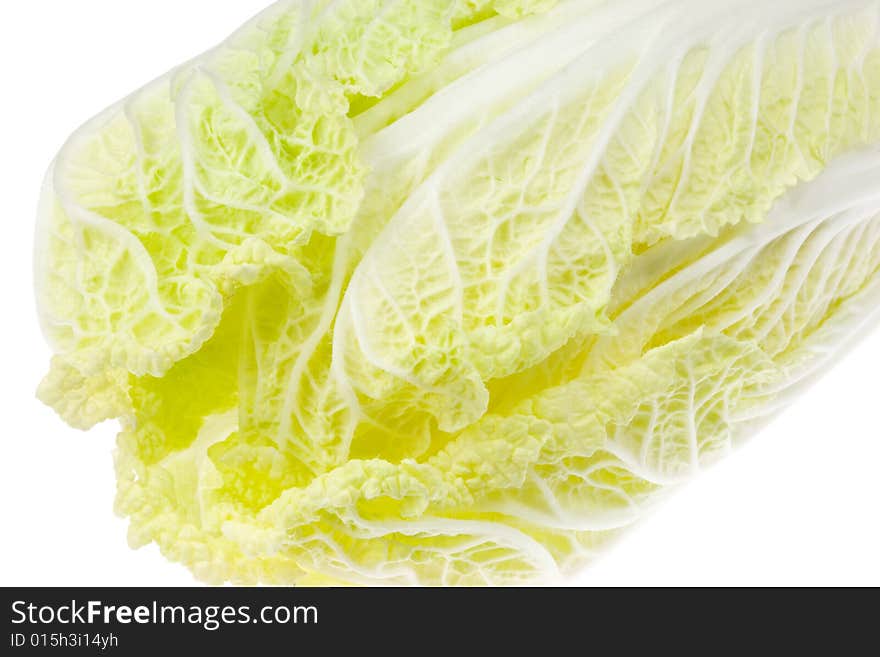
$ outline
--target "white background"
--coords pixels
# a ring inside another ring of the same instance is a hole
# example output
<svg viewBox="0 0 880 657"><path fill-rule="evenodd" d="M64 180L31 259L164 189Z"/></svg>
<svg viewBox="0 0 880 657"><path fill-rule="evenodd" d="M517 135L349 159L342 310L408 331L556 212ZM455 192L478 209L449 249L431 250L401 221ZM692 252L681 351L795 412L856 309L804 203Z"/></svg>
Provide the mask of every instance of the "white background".
<svg viewBox="0 0 880 657"><path fill-rule="evenodd" d="M32 298L31 252L35 209L43 172L66 137L82 122L143 83L215 44L261 8L269 0L75 0L29 0L3 3L0 9L0 222L0 285L3 293L0 305L0 433L3 442L0 457L0 585L186 585L196 583L185 568L165 561L154 546L134 552L125 543L126 522L112 515L114 426L106 424L85 435L71 430L34 399L34 389L47 367L49 353L39 333ZM670 499L579 578L578 584L592 585L880 585L880 332L874 334L752 442Z"/></svg>

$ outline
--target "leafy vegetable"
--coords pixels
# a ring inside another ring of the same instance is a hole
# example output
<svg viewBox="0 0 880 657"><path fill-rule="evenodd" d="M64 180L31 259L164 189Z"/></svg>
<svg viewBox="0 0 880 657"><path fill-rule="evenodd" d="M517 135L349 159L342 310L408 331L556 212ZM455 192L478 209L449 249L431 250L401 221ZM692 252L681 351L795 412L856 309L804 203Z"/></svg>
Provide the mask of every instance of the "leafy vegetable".
<svg viewBox="0 0 880 657"><path fill-rule="evenodd" d="M149 85L88 123L67 142L46 179L35 264L43 326L57 354L38 394L76 428L119 417L117 509L130 518L131 544L153 543L208 582L502 584L548 581L579 566L663 490L678 484L748 435L874 320L880 297L880 5L869 0L595 0L323 1L287 0L274 5L217 48Z"/></svg>

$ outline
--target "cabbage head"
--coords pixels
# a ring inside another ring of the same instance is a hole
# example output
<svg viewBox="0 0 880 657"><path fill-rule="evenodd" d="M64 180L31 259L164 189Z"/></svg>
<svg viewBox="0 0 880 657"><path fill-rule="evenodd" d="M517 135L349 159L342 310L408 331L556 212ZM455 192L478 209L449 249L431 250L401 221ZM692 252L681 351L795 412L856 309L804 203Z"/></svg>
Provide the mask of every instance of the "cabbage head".
<svg viewBox="0 0 880 657"><path fill-rule="evenodd" d="M871 326L880 308L880 2L860 0L281 0L207 53L147 85L85 124L64 145L46 177L38 225L36 276L42 327L56 354L38 395L75 428L118 419L116 510L129 519L132 546L152 543L207 583L505 585L553 582L579 568L655 500L747 438Z"/></svg>

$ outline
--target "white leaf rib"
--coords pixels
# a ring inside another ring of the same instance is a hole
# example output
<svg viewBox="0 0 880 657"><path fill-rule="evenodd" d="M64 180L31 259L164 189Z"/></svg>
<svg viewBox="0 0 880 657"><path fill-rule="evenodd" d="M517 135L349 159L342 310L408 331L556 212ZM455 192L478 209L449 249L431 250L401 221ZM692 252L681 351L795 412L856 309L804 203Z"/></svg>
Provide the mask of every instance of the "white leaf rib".
<svg viewBox="0 0 880 657"><path fill-rule="evenodd" d="M196 207L195 190L195 180L197 175L195 169L195 150L187 113L193 79L191 70L177 97L174 101L175 120L181 154L183 181L183 203L185 214L191 223L199 238L221 249L227 246L213 234Z"/></svg>
<svg viewBox="0 0 880 657"><path fill-rule="evenodd" d="M204 75L213 85L223 106L228 110L241 122L246 134L259 153L263 161L280 184L285 185L291 182L281 168L277 158L270 145L265 135L256 123L253 116L244 109L233 97L227 83L218 75L206 65L198 68L198 72Z"/></svg>

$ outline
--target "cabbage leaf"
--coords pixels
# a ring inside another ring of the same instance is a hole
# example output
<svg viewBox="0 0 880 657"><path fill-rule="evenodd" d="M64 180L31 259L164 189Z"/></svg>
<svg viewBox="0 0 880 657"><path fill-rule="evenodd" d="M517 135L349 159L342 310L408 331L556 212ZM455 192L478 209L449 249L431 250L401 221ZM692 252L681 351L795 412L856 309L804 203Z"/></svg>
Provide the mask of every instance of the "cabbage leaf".
<svg viewBox="0 0 880 657"><path fill-rule="evenodd" d="M130 518L129 540L135 547L152 542L208 583L517 584L554 581L580 567L652 503L751 435L872 325L880 305L880 5L868 0L314 0L281 0L211 51L154 81L84 125L62 148L43 185L36 253L37 292L43 328L56 354L38 395L74 427L86 429L105 419L119 419L117 512Z"/></svg>

